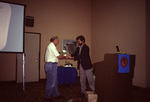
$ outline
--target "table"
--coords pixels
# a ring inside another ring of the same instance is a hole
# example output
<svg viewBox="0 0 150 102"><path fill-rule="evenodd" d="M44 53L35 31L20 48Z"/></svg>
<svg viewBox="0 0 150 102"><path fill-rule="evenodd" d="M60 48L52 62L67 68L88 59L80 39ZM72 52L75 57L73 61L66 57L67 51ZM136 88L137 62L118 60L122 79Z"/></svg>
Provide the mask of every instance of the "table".
<svg viewBox="0 0 150 102"><path fill-rule="evenodd" d="M59 85L66 84L70 84L78 82L77 81L77 74L78 76L77 71L75 67L68 67L58 66L57 72L58 78L58 83Z"/></svg>

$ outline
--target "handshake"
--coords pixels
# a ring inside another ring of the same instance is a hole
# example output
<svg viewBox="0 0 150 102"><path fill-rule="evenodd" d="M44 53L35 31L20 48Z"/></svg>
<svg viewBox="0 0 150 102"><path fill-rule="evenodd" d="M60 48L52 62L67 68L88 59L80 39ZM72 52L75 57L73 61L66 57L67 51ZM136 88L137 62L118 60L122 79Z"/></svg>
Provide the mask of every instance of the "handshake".
<svg viewBox="0 0 150 102"><path fill-rule="evenodd" d="M75 58L71 57L71 54L67 53L66 50L63 50L59 53L66 59L73 59Z"/></svg>
<svg viewBox="0 0 150 102"><path fill-rule="evenodd" d="M65 58L68 59L73 59L75 58L71 57L71 54L67 53L66 54Z"/></svg>

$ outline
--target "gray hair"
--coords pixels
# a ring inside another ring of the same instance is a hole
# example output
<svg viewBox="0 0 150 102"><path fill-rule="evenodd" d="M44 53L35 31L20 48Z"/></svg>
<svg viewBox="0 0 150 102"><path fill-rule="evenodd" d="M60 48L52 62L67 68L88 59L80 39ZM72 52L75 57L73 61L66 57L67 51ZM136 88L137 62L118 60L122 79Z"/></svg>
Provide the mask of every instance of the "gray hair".
<svg viewBox="0 0 150 102"><path fill-rule="evenodd" d="M58 37L57 36L53 36L50 40L50 42L52 42L56 39L58 39Z"/></svg>

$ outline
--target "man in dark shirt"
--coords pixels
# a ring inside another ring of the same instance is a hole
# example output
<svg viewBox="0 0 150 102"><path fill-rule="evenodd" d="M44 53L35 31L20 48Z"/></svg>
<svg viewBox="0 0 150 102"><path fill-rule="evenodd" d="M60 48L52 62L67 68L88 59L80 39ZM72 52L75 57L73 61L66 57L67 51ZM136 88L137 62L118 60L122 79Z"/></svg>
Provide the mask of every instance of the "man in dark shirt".
<svg viewBox="0 0 150 102"><path fill-rule="evenodd" d="M83 94L85 94L86 86L86 77L87 77L89 85L92 91L95 91L95 81L93 76L92 67L91 59L89 53L89 47L85 44L85 40L84 36L80 35L82 36L78 36L76 39L79 46L77 48L74 54L71 54L71 56L74 60L78 60L79 64L78 62L79 66L80 76L81 92Z"/></svg>

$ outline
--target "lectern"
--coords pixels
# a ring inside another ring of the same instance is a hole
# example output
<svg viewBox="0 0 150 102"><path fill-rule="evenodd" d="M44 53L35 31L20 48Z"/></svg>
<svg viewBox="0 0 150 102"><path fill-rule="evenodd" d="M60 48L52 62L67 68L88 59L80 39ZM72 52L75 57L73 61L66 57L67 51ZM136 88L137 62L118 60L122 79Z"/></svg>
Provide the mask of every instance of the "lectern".
<svg viewBox="0 0 150 102"><path fill-rule="evenodd" d="M135 59L135 55L123 54L105 54L104 57L104 61L98 62L94 64L95 72L95 77L96 83L95 81L96 87L96 93L98 94L98 98L99 102L131 102L131 97L132 81L134 74Z"/></svg>

